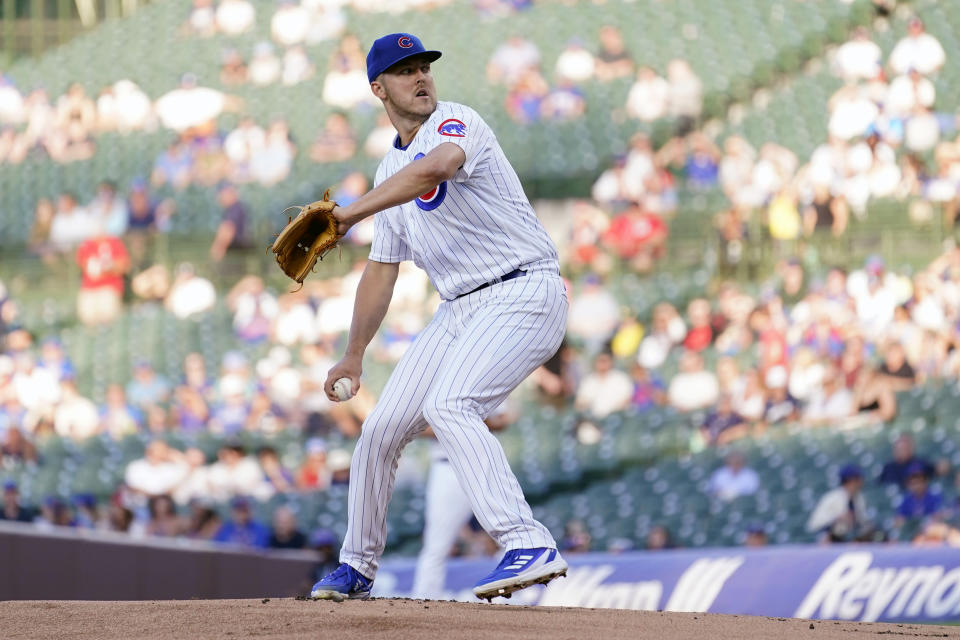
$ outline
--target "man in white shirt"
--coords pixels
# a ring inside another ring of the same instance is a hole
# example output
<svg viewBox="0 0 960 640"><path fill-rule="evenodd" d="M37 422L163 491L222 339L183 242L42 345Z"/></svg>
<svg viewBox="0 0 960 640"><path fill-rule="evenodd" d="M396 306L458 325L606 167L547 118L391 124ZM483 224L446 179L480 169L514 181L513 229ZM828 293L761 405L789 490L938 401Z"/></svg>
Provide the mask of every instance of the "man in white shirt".
<svg viewBox="0 0 960 640"><path fill-rule="evenodd" d="M591 418L601 419L614 412L623 410L628 406L633 392L633 384L629 375L614 367L614 361L612 355L606 351L595 356L593 372L584 377L579 387L576 398L575 407L580 411L586 412Z"/></svg>
<svg viewBox="0 0 960 640"><path fill-rule="evenodd" d="M131 489L147 496L165 495L173 492L187 477L191 470L182 453L170 447L163 440L154 440L147 445L143 458L132 461L127 467L125 474L125 483Z"/></svg>
<svg viewBox="0 0 960 640"><path fill-rule="evenodd" d="M58 198L58 206L51 225L50 236L50 243L60 251L68 251L99 232L99 223L88 211L77 204L76 196L66 191Z"/></svg>
<svg viewBox="0 0 960 640"><path fill-rule="evenodd" d="M848 542L868 537L872 529L868 519L866 503L861 491L863 484L862 471L855 465L850 464L843 467L839 473L840 486L823 495L807 521L806 528L809 533L816 534L821 542Z"/></svg>
<svg viewBox="0 0 960 640"><path fill-rule="evenodd" d="M754 470L746 466L746 460L742 453L734 452L726 457L724 466L714 471L709 481L708 490L711 495L724 501L731 501L741 496L753 495L759 488L759 477Z"/></svg>
<svg viewBox="0 0 960 640"><path fill-rule="evenodd" d="M643 66L638 69L636 81L629 91L626 106L627 112L629 116L645 122L653 121L662 117L666 114L669 98L670 87L666 80L649 67Z"/></svg>
<svg viewBox="0 0 960 640"><path fill-rule="evenodd" d="M709 407L715 404L719 397L719 383L715 373L705 370L703 359L698 353L691 351L686 351L681 358L680 365L680 372L673 377L668 388L668 403L674 408L680 411L692 411Z"/></svg>
<svg viewBox="0 0 960 640"><path fill-rule="evenodd" d="M945 64L945 53L943 47L935 37L926 32L922 20L915 18L910 21L908 28L908 35L899 41L890 55L889 64L894 73L899 75L908 73L911 69L925 75L935 73Z"/></svg>
<svg viewBox="0 0 960 640"><path fill-rule="evenodd" d="M854 30L852 39L839 47L837 51L835 60L838 72L841 77L847 80L869 79L875 77L882 64L882 52L879 46L870 40L868 30L864 27L858 27Z"/></svg>

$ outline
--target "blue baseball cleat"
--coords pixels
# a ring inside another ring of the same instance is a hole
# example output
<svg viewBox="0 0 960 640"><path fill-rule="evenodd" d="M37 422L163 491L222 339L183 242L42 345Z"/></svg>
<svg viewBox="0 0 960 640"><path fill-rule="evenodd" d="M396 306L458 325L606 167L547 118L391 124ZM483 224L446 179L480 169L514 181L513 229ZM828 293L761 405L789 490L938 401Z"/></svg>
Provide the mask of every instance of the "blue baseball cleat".
<svg viewBox="0 0 960 640"><path fill-rule="evenodd" d="M315 600L333 600L337 602L341 602L346 599L365 599L369 598L373 581L365 577L348 564L342 563L338 568L315 584L311 591L310 597Z"/></svg>
<svg viewBox="0 0 960 640"><path fill-rule="evenodd" d="M478 598L490 600L495 597L502 596L509 598L512 593L538 583L546 584L558 576L565 576L568 566L555 548L534 548L532 549L519 549L508 551L494 571L482 579L475 585L473 592Z"/></svg>

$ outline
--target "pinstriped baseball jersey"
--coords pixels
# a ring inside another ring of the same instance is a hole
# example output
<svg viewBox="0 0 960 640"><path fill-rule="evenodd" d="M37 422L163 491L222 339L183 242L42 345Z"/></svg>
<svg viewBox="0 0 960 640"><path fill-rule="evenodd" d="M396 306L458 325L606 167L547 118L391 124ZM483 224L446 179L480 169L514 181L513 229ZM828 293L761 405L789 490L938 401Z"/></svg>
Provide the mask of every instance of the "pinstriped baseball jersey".
<svg viewBox="0 0 960 640"><path fill-rule="evenodd" d="M556 248L536 216L522 189L520 180L506 158L493 132L473 109L453 102L439 102L437 108L406 147L399 147L399 137L379 166L375 180L375 186L446 141L456 144L465 152L466 162L453 178L412 201L375 214L374 237L369 257L374 261L392 263L411 259L426 272L443 299L451 300L524 265L543 260L557 261Z"/></svg>

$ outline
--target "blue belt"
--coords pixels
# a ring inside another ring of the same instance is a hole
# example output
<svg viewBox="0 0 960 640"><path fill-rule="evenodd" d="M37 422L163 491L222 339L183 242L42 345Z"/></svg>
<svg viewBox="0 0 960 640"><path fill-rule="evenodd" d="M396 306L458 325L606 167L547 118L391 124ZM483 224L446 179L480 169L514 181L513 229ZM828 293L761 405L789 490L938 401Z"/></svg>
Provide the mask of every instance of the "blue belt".
<svg viewBox="0 0 960 640"><path fill-rule="evenodd" d="M469 295L488 287L498 282L503 282L518 278L526 275L526 271L522 270L518 268L504 275L498 280L485 283L470 291L455 297L460 298Z"/></svg>

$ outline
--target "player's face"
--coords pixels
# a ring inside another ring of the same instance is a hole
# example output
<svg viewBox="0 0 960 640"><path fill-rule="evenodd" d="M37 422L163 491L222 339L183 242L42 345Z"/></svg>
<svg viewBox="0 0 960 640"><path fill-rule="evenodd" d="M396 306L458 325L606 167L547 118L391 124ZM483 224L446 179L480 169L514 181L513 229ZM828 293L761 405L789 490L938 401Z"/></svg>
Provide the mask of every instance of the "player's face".
<svg viewBox="0 0 960 640"><path fill-rule="evenodd" d="M433 113L437 105L436 91L431 71L431 63L424 59L416 57L399 62L381 75L373 87L374 91L386 104L400 115L407 117L425 119Z"/></svg>

